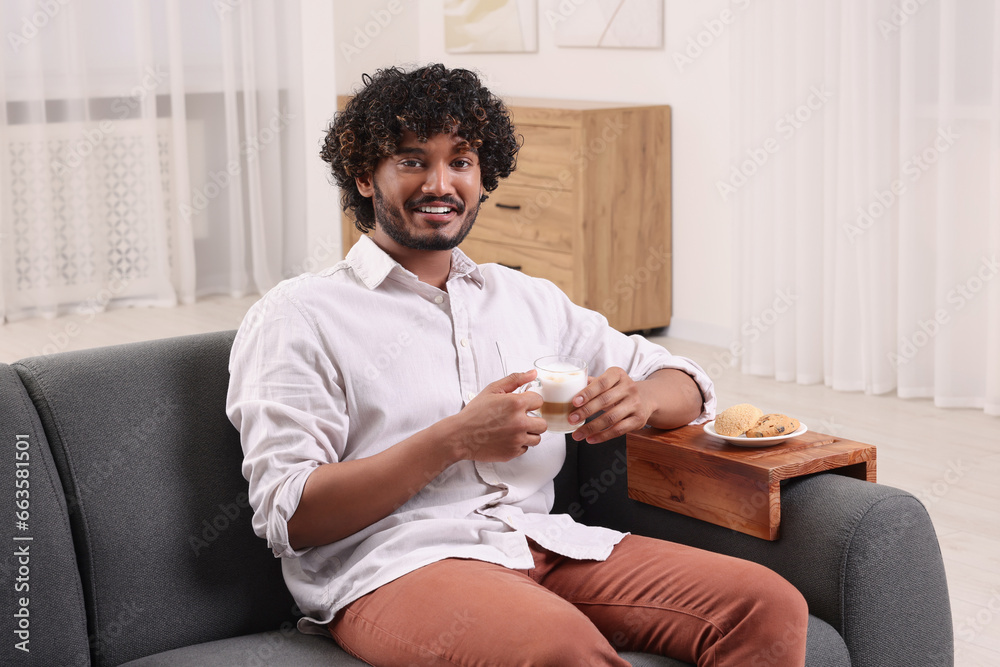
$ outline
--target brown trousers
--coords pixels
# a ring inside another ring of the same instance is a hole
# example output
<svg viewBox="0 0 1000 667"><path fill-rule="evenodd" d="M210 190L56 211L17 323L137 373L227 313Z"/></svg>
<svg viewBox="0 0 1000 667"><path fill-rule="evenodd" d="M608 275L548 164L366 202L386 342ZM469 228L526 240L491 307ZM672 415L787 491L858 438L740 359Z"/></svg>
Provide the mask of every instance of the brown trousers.
<svg viewBox="0 0 1000 667"><path fill-rule="evenodd" d="M328 626L333 637L347 652L377 667L440 665L604 666L629 664L617 656L618 649L666 655L701 666L763 667L804 665L808 611L805 600L791 584L769 569L753 563L660 540L630 535L617 545L606 562L580 561L560 556L531 543L536 568L529 570L513 570L477 560L448 559L420 568L349 604Z"/></svg>

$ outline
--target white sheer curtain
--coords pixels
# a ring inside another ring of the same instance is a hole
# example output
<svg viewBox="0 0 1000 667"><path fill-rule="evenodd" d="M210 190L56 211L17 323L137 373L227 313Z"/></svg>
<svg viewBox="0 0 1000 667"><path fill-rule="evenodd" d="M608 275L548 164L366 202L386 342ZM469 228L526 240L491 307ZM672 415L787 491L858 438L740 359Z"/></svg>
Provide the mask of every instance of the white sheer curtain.
<svg viewBox="0 0 1000 667"><path fill-rule="evenodd" d="M1000 4L997 0L831 0L798 4L762 0L752 4L732 3L737 19L732 26L732 166L717 186L722 197L732 202L736 248L736 297L738 340L732 345L744 372L804 383L823 382L837 389L881 393L896 390L901 397L932 397L939 407L979 407L1000 416Z"/></svg>
<svg viewBox="0 0 1000 667"><path fill-rule="evenodd" d="M66 1L4 0L2 14L4 42L0 56L0 322L31 316L94 311L122 305L171 305L211 293L247 294L270 288L305 256L304 214L300 187L303 172L300 73L296 54L299 3L268 0L106 0Z"/></svg>

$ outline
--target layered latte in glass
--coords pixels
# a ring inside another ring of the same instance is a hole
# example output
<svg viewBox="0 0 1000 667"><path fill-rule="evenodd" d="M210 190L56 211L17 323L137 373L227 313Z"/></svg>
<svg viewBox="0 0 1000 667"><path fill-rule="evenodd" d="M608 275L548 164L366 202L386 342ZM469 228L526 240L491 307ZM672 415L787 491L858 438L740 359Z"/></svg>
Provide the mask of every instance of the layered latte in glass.
<svg viewBox="0 0 1000 667"><path fill-rule="evenodd" d="M575 431L582 423L571 424L567 418L574 408L572 398L586 387L588 378L587 364L584 360L568 356L555 355L540 358L533 363L537 371L537 377L530 390L540 393L544 402L539 414L548 424L548 431L566 433Z"/></svg>

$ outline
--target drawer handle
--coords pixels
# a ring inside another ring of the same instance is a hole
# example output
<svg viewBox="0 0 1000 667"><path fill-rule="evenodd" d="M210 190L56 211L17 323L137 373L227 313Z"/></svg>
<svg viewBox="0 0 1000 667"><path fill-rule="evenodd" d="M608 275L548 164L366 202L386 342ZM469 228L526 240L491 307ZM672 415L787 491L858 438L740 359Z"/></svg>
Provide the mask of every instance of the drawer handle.
<svg viewBox="0 0 1000 667"><path fill-rule="evenodd" d="M519 265L511 265L500 262L496 262L500 265L510 269L518 271L522 271L522 267Z"/></svg>
<svg viewBox="0 0 1000 667"><path fill-rule="evenodd" d="M518 205L513 205L505 204L497 202L495 207L510 210L520 210L522 206Z"/></svg>

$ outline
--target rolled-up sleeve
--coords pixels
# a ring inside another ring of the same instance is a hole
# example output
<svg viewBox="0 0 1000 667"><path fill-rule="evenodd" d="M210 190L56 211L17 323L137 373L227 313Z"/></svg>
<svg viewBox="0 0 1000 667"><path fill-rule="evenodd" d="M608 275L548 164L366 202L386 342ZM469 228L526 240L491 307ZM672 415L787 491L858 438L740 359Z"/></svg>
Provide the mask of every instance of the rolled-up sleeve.
<svg viewBox="0 0 1000 667"><path fill-rule="evenodd" d="M612 328L602 314L576 305L559 292L548 297L560 304L558 311L564 313L562 338L568 349L567 354L591 360L592 366L589 374L597 376L613 366L622 367L634 381L641 381L659 369L676 369L687 373L699 387L703 400L701 414L690 424L700 424L715 418L716 398L713 383L705 371L695 362L687 358L672 354L663 347L639 335L626 335Z"/></svg>
<svg viewBox="0 0 1000 667"><path fill-rule="evenodd" d="M265 539L275 555L281 557L299 557L311 549L294 550L289 544L287 523L297 508L306 480L311 472L322 464L337 462L342 459L348 430L348 420L345 397L338 375L315 322L304 314L293 299L279 289L271 292L251 308L236 335L230 358L230 381L227 399L227 414L239 432L244 456L242 471L249 484L249 500L254 512L252 524L257 535Z"/></svg>
<svg viewBox="0 0 1000 667"><path fill-rule="evenodd" d="M644 379L657 370L666 369L677 369L686 373L697 383L703 399L701 413L691 424L701 424L714 419L716 411L716 397L713 383L705 371L695 362L685 357L674 355L661 346L637 335L625 337L634 347L633 365L626 370L635 381Z"/></svg>

